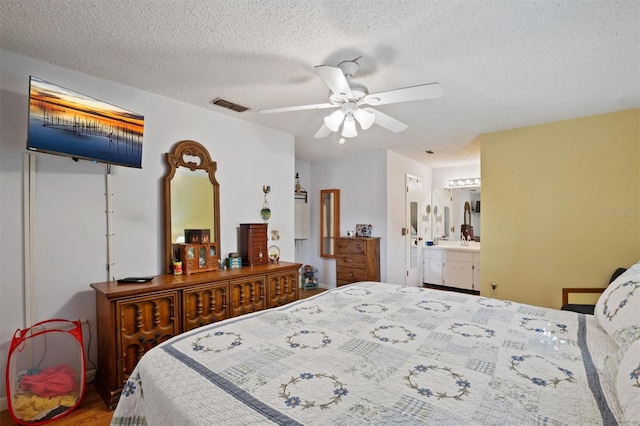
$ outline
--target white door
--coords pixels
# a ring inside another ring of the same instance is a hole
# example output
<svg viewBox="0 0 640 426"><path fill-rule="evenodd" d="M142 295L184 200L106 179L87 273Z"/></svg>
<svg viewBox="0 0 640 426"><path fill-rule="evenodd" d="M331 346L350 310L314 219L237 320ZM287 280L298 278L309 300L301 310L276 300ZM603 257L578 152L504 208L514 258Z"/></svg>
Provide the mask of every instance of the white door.
<svg viewBox="0 0 640 426"><path fill-rule="evenodd" d="M406 223L405 227L406 249L405 253L406 267L406 276L405 285L417 287L421 286L420 259L422 248L421 224L420 205L423 197L422 190L422 182L420 178L407 174L405 178L406 186Z"/></svg>

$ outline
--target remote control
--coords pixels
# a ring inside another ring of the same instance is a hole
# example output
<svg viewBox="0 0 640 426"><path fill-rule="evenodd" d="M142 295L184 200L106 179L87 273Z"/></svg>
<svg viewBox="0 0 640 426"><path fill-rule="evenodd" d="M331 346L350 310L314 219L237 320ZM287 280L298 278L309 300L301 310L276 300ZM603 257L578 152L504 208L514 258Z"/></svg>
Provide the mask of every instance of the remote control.
<svg viewBox="0 0 640 426"><path fill-rule="evenodd" d="M146 283L152 280L154 278L152 277L126 277L128 278L118 279L117 282L120 283Z"/></svg>

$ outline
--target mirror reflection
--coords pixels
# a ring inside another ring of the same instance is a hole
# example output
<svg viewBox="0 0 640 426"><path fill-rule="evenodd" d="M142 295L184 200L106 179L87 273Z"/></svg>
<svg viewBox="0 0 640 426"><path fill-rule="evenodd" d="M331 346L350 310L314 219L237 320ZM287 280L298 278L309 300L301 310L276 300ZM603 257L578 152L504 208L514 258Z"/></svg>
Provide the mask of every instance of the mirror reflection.
<svg viewBox="0 0 640 426"><path fill-rule="evenodd" d="M176 243L184 243L184 229L210 229L212 242L217 240L214 230L214 215L213 186L209 179L207 171L197 170L192 171L183 167L179 167L171 182L171 192L172 196L171 207L171 242Z"/></svg>
<svg viewBox="0 0 640 426"><path fill-rule="evenodd" d="M481 209L481 191L479 187L473 187L469 188L437 188L432 190L431 224L432 230L432 239L459 240L462 232L466 230L476 241L480 241Z"/></svg>
<svg viewBox="0 0 640 426"><path fill-rule="evenodd" d="M451 189L447 188L432 189L432 206L431 220L432 238L448 240L450 236L451 221L450 212L451 212L452 198Z"/></svg>
<svg viewBox="0 0 640 426"><path fill-rule="evenodd" d="M320 215L320 257L335 258L335 238L339 236L340 228L339 220L340 214L339 204L340 202L340 189L329 189L327 190L321 190Z"/></svg>

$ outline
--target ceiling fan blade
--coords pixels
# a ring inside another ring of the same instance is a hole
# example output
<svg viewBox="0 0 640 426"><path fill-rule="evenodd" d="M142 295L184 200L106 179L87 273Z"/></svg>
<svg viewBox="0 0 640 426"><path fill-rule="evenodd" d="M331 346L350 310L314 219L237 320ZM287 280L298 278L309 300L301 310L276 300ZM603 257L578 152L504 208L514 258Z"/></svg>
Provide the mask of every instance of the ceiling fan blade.
<svg viewBox="0 0 640 426"><path fill-rule="evenodd" d="M332 113L324 118L324 122L327 127L333 132L337 132L344 119L345 115L343 110L337 110Z"/></svg>
<svg viewBox="0 0 640 426"><path fill-rule="evenodd" d="M408 126L408 125L390 116L383 113L372 108L364 108L362 109L375 114L375 123L388 130L395 133L398 133L405 130Z"/></svg>
<svg viewBox="0 0 640 426"><path fill-rule="evenodd" d="M325 109L334 107L338 107L340 105L336 105L329 103L325 103L319 104L296 106L282 107L279 108L265 109L260 110L257 112L264 114L286 112L302 110L317 109Z"/></svg>
<svg viewBox="0 0 640 426"><path fill-rule="evenodd" d="M439 83L431 83L427 84L421 85L382 92L365 96L362 103L365 103L371 105L380 105L426 99L441 98L445 91Z"/></svg>
<svg viewBox="0 0 640 426"><path fill-rule="evenodd" d="M341 95L350 98L353 96L348 82L341 68L322 65L314 67L319 76L320 76L330 89L335 95Z"/></svg>
<svg viewBox="0 0 640 426"><path fill-rule="evenodd" d="M357 109L353 114L355 118L359 123L362 129L366 130L371 127L374 123L376 118L373 113L364 109Z"/></svg>
<svg viewBox="0 0 640 426"><path fill-rule="evenodd" d="M327 137L330 133L331 135L331 131L324 123L322 126L317 132L314 136L314 138L322 138Z"/></svg>

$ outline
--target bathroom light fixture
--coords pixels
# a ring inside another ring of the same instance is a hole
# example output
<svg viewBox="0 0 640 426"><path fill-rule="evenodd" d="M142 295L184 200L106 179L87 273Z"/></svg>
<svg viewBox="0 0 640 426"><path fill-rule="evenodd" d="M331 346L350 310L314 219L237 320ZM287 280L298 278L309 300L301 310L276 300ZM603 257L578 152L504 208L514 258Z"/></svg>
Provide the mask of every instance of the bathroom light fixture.
<svg viewBox="0 0 640 426"><path fill-rule="evenodd" d="M460 179L455 179L449 180L449 186L452 187L473 187L480 186L481 184L481 179L479 178L464 178Z"/></svg>

